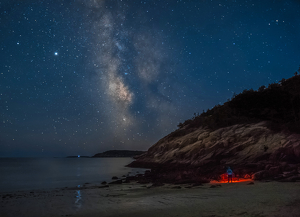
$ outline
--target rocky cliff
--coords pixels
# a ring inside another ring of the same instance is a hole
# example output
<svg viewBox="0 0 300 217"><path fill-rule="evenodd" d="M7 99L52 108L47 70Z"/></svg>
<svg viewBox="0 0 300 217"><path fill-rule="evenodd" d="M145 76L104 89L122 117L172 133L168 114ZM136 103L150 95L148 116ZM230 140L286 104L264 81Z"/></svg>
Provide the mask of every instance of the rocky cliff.
<svg viewBox="0 0 300 217"><path fill-rule="evenodd" d="M267 127L270 124L266 122L261 122L253 124L239 124L214 130L206 128L190 129L188 134L184 128L180 129L172 133L160 140L155 144L144 154L140 156L131 166L141 166L153 168L165 168L164 172L178 170L186 171L184 173L197 173L200 175L207 175L211 178L222 174L225 170L225 166L231 166L242 176L248 174L252 175L254 179L271 178L280 179L292 177L283 174L293 171L292 174L295 180L300 179L300 135L287 132L274 132ZM181 130L185 135L181 136Z"/></svg>
<svg viewBox="0 0 300 217"><path fill-rule="evenodd" d="M140 156L131 166L152 168L159 177L169 177L169 180L192 179L202 176L209 179L213 178L217 179L224 172L227 165L232 167L239 176L251 175L253 179L270 179L292 181L300 180L300 84L300 76L296 75L288 80L283 79L280 84L272 84L267 88L263 86L257 91L249 90L237 95L230 101L221 106L219 105L183 123L178 125L179 129L162 138L145 153Z"/></svg>
<svg viewBox="0 0 300 217"><path fill-rule="evenodd" d="M300 134L290 134L282 132L274 133L266 126L266 122L260 122L255 124L240 124L218 129L214 131L206 128L197 129L183 136L175 137L171 134L160 140L148 150L148 152L139 159L147 162L160 163L168 163L185 164L199 166L209 163L222 164L230 165L231 164L240 164L262 162L272 162L285 161L289 163L293 163L300 162ZM179 132L185 130L181 129Z"/></svg>

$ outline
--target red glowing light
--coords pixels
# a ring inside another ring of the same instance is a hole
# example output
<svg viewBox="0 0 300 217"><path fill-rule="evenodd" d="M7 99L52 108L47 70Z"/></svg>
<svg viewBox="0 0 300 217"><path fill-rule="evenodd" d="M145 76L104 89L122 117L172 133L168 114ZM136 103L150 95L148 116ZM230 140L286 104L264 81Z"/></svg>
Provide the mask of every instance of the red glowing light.
<svg viewBox="0 0 300 217"><path fill-rule="evenodd" d="M251 176L247 174L246 175L242 177L236 176L233 174L232 176L232 180L231 182L231 178L228 180L228 176L227 173L223 173L225 174L220 175L220 179L218 180L211 180L211 183L228 183L228 181L233 183L239 182L252 181Z"/></svg>

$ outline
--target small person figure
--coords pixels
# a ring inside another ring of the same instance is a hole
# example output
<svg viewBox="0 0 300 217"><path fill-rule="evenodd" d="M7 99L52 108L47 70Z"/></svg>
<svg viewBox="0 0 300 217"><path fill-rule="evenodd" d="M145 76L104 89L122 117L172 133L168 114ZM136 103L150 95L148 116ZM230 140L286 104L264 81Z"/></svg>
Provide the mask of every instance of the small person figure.
<svg viewBox="0 0 300 217"><path fill-rule="evenodd" d="M228 184L231 179L231 184L232 182L232 178L233 172L229 166L227 170L228 180Z"/></svg>

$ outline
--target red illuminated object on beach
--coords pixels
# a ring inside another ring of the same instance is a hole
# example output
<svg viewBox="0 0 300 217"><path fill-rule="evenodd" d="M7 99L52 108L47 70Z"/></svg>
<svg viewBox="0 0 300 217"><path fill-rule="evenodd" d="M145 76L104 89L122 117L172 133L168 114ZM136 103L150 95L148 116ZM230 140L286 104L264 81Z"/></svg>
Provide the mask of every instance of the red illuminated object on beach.
<svg viewBox="0 0 300 217"><path fill-rule="evenodd" d="M241 177L235 176L233 173L232 179L232 183L241 182L250 181L254 181L251 178L251 176L247 174L245 176ZM211 180L211 183L228 183L228 177L227 173L223 173L225 174L220 175L220 179L218 180ZM231 180L230 178L230 182L231 184Z"/></svg>

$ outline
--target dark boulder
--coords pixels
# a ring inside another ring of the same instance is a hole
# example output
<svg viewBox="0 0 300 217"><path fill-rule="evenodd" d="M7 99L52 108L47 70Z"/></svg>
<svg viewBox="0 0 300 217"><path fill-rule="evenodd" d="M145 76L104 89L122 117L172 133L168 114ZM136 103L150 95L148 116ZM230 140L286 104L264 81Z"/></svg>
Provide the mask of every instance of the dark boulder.
<svg viewBox="0 0 300 217"><path fill-rule="evenodd" d="M270 176L273 177L274 177L281 173L281 169L280 166L276 166L274 167L270 167L268 171Z"/></svg>
<svg viewBox="0 0 300 217"><path fill-rule="evenodd" d="M281 182L295 182L299 180L300 180L300 176L298 175L293 175L295 176L290 176L290 177L279 180Z"/></svg>
<svg viewBox="0 0 300 217"><path fill-rule="evenodd" d="M263 170L259 171L253 174L252 177L253 180L263 180L261 179L266 178L267 171L266 170Z"/></svg>
<svg viewBox="0 0 300 217"><path fill-rule="evenodd" d="M123 183L122 180L118 180L114 181L109 183L110 184L122 184Z"/></svg>

